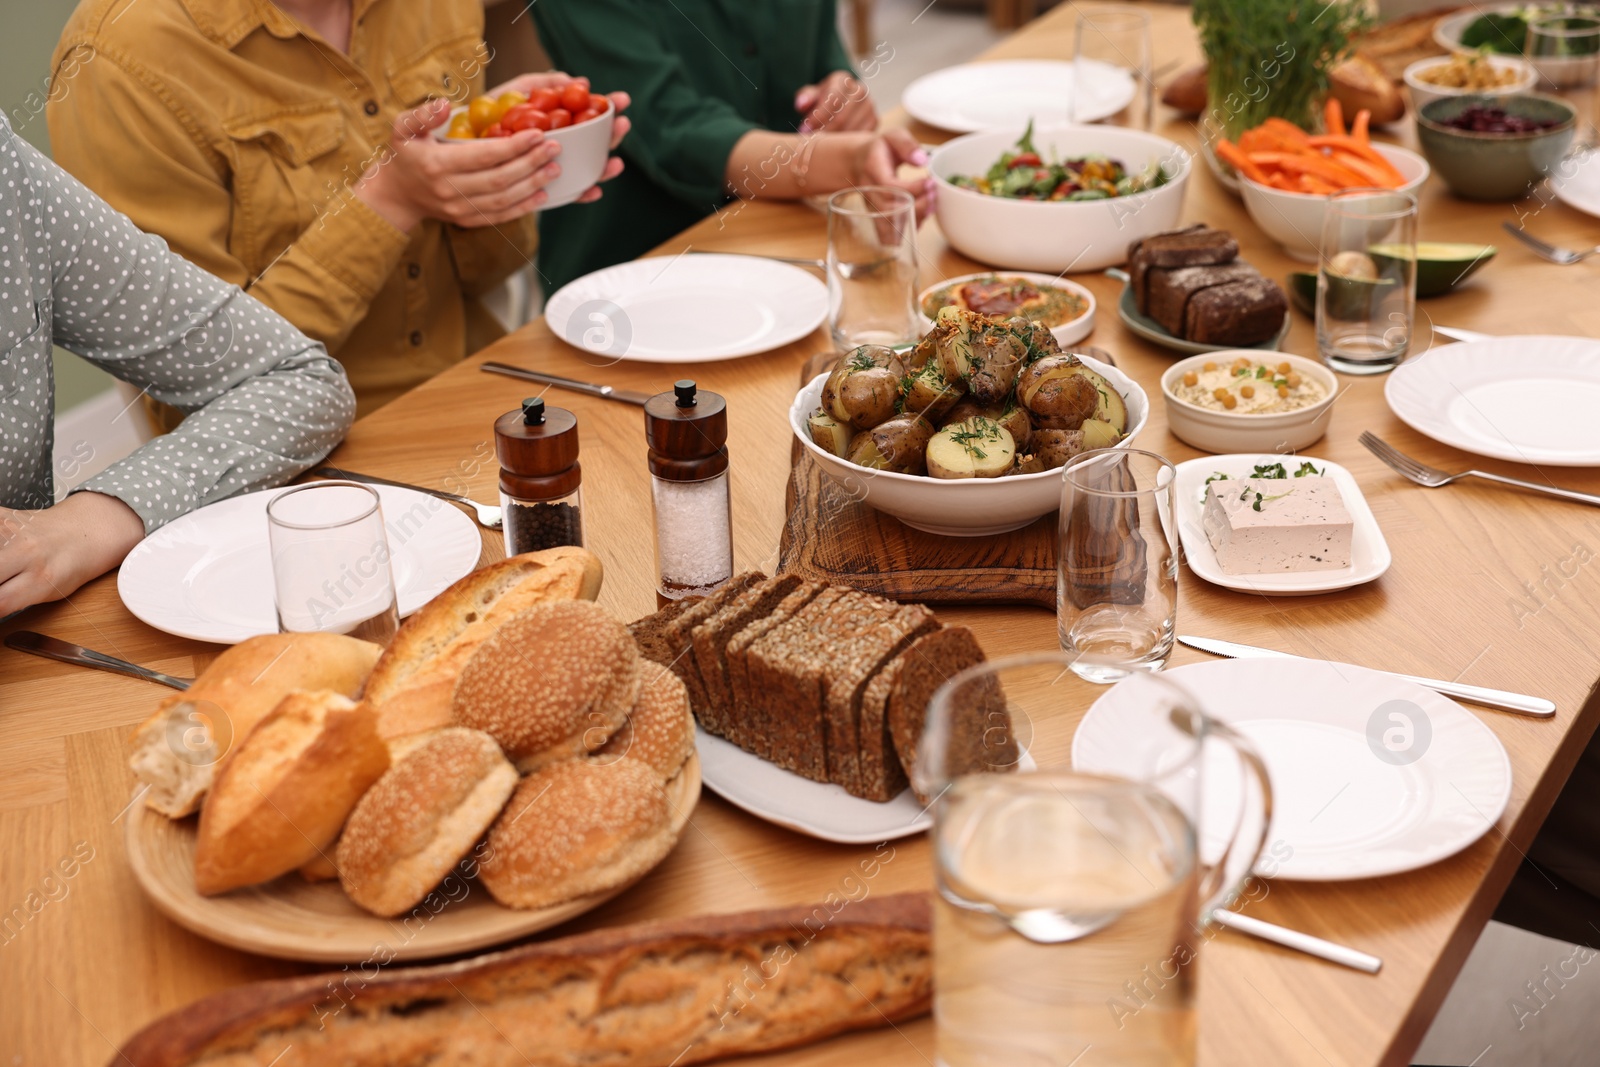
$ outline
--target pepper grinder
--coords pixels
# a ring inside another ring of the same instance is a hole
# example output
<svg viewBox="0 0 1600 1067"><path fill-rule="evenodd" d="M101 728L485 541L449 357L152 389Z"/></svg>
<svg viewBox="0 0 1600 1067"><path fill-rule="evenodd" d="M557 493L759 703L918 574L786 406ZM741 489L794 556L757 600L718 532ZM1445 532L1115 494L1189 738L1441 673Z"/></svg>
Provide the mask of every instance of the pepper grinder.
<svg viewBox="0 0 1600 1067"><path fill-rule="evenodd" d="M726 401L717 393L697 390L694 380L680 380L667 392L650 397L645 406L645 425L656 529L656 553L660 595L670 600L708 593L733 576Z"/></svg>
<svg viewBox="0 0 1600 1067"><path fill-rule="evenodd" d="M521 409L500 415L495 424L495 447L500 466L499 481L505 548L508 556L560 546L583 546L583 531L577 418L571 411L547 406L542 397L524 399Z"/></svg>

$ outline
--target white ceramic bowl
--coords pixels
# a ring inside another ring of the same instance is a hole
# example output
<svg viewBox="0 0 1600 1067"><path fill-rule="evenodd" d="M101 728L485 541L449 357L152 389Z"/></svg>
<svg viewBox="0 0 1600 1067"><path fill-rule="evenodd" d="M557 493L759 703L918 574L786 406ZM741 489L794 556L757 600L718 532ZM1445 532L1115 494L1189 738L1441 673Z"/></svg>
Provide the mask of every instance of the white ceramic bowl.
<svg viewBox="0 0 1600 1067"><path fill-rule="evenodd" d="M922 531L949 536L985 536L1017 529L1059 508L1062 487L1061 470L995 478L949 480L877 470L857 466L820 448L812 439L805 421L820 406L822 389L828 374L818 375L798 392L788 413L792 432L830 478L842 485L852 496ZM1128 411L1128 433L1119 445L1129 445L1148 422L1149 398L1141 387L1120 371L1095 359L1080 356L1084 364L1104 376L1123 398Z"/></svg>
<svg viewBox="0 0 1600 1067"><path fill-rule="evenodd" d="M1410 64L1403 72L1403 79L1410 90L1414 112L1419 112L1424 105L1440 98L1489 92L1494 95L1510 95L1531 92L1537 78L1535 70L1526 60L1513 56L1490 55L1486 56L1492 68L1502 71L1515 71L1518 77L1516 81L1490 90L1478 90L1446 87L1432 84L1417 77L1423 71L1447 65L1454 61L1454 56L1430 57Z"/></svg>
<svg viewBox="0 0 1600 1067"><path fill-rule="evenodd" d="M1324 436L1329 425L1339 386L1336 375L1321 363L1292 354L1251 349L1236 349L1203 354L1178 361L1162 373L1161 386L1171 433L1192 446L1213 453L1287 453L1306 448ZM1206 362L1225 364L1239 358L1274 366L1287 360L1296 372L1323 383L1328 394L1315 404L1292 412L1269 414L1243 414L1202 408L1176 397L1174 387L1188 370L1199 371Z"/></svg>
<svg viewBox="0 0 1600 1067"><path fill-rule="evenodd" d="M1131 196L1083 202L1041 202L994 197L950 184L955 175L981 175L1018 140L1021 130L991 130L966 135L945 143L933 152L927 167L938 183L937 221L950 244L965 255L1001 269L1045 271L1051 273L1095 271L1126 262L1128 245L1134 240L1175 227L1181 217L1184 195L1192 168L1190 154L1174 142L1145 132L1095 125L1064 125L1035 129L1034 142L1042 158L1071 158L1098 153L1119 161L1130 173L1141 173L1150 163L1164 163L1172 177L1163 187Z"/></svg>
<svg viewBox="0 0 1600 1067"><path fill-rule="evenodd" d="M1085 302L1086 310L1078 317L1051 328L1051 332L1058 344L1066 348L1089 335L1093 331L1097 304L1092 292L1083 286L1054 275L1045 275L1019 271L986 271L947 279L925 289L917 296L917 305L920 313L926 299L936 291L967 282L996 276L1022 278L1042 288L1047 286L1070 291ZM925 330L934 328L934 321L923 312L923 325Z"/></svg>
<svg viewBox="0 0 1600 1067"><path fill-rule="evenodd" d="M570 204L598 181L608 159L612 128L617 109L609 104L605 112L591 119L544 133L545 138L561 143L562 150L555 161L562 167L559 176L544 188L548 198L541 210L548 210ZM449 126L448 121L432 131L435 139L452 144L475 143L469 140L450 139L445 136ZM452 109L451 117L466 111L465 105Z"/></svg>
<svg viewBox="0 0 1600 1067"><path fill-rule="evenodd" d="M1459 41L1467 28L1478 19L1489 14L1520 14L1526 6L1522 4L1502 4L1484 8L1474 4L1455 14L1439 19L1433 31L1434 41L1451 52L1464 50ZM1567 57L1544 57L1537 60L1539 70L1548 82L1548 87L1569 88L1582 85L1593 77L1596 61L1591 54ZM1557 17L1561 15L1558 3L1540 4L1545 17ZM1587 17L1586 11L1572 13L1581 17Z"/></svg>
<svg viewBox="0 0 1600 1067"><path fill-rule="evenodd" d="M1305 262L1317 262L1327 201L1327 196L1290 192L1261 184L1239 175L1240 191L1248 214L1261 230L1281 245L1290 257ZM1414 193L1430 175L1430 167L1424 158L1416 153L1392 145L1375 143L1373 147L1391 163L1407 181L1399 189Z"/></svg>

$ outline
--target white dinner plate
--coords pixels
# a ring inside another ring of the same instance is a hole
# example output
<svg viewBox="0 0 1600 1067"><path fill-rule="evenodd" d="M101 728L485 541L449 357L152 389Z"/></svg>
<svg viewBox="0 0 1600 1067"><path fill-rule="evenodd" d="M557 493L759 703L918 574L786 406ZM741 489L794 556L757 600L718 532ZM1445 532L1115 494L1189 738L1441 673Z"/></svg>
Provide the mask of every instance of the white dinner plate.
<svg viewBox="0 0 1600 1067"><path fill-rule="evenodd" d="M886 804L853 796L838 785L814 781L786 770L702 729L696 724L696 742L704 786L734 805L761 819L812 837L845 844L872 844L917 834L932 826L933 818L908 787ZM1025 751L1018 760L1019 769L1030 770L1037 766Z"/></svg>
<svg viewBox="0 0 1600 1067"><path fill-rule="evenodd" d="M1008 60L958 65L938 70L917 79L903 92L902 103L908 113L921 122L947 130L966 133L996 128L1023 128L1031 118L1036 127L1100 120L1120 112L1134 98L1134 79L1128 71L1097 60L1083 60L1084 84L1079 87L1073 62L1052 60ZM1073 115L1073 97L1080 92L1089 94L1093 105L1081 115Z"/></svg>
<svg viewBox="0 0 1600 1067"><path fill-rule="evenodd" d="M1551 186L1558 199L1577 210L1600 218L1600 151L1590 149L1570 156L1557 163L1550 172Z"/></svg>
<svg viewBox="0 0 1600 1067"><path fill-rule="evenodd" d="M544 315L552 332L579 348L606 359L667 363L688 363L724 360L765 352L804 338L824 323L829 299L823 281L801 268L752 255L682 254L642 259L609 267L573 280L550 297Z"/></svg>
<svg viewBox="0 0 1600 1067"><path fill-rule="evenodd" d="M187 514L149 535L128 554L118 573L118 593L129 612L153 627L181 637L228 644L278 631L266 515L267 502L284 489L272 489L232 497ZM427 494L397 487L374 486L380 497L391 554L399 614L406 617L475 567L483 544L474 522L452 505Z"/></svg>
<svg viewBox="0 0 1600 1067"><path fill-rule="evenodd" d="M1303 455L1231 454L1198 458L1178 464L1175 484L1180 535L1186 561L1196 576L1218 586L1244 592L1272 595L1301 595L1338 590L1374 580L1387 570L1393 558L1378 524L1355 479L1346 468L1330 461ZM1222 570L1202 526L1206 479L1219 472L1233 479L1248 477L1255 466L1282 463L1292 476L1285 484L1292 485L1294 470L1307 460L1334 480L1352 520L1351 566L1335 570L1250 574L1229 574Z"/></svg>
<svg viewBox="0 0 1600 1067"><path fill-rule="evenodd" d="M1596 426L1596 413L1600 411L1600 341L1574 336L1501 336L1473 342L1443 345L1405 362L1388 377L1384 395L1395 414L1414 429L1441 442L1472 453L1513 462L1555 466L1591 466L1600 464L1600 432Z"/></svg>
<svg viewBox="0 0 1600 1067"><path fill-rule="evenodd" d="M1466 848L1496 824L1509 799L1512 783L1509 759L1497 737L1473 715L1444 696L1389 674L1351 665L1304 659L1243 659L1201 663L1166 670L1163 676L1187 690L1205 713L1234 727L1254 745L1266 764L1274 795L1265 859L1255 868L1262 876L1309 881L1339 881L1383 876L1426 867ZM1123 703L1134 690L1118 684L1101 696L1086 713L1073 740L1073 764L1080 771L1129 774ZM1206 862L1215 862L1240 814L1242 774L1233 751L1221 743L1208 747L1203 769L1201 852ZM1252 789L1244 814L1244 826L1260 828L1261 800Z"/></svg>
<svg viewBox="0 0 1600 1067"><path fill-rule="evenodd" d="M922 290L917 297L917 305L925 330L931 330L935 323L922 311L924 301L937 291L968 282L992 278L1021 278L1040 288L1052 287L1072 293L1084 301L1085 310L1077 317L1050 328L1057 343L1069 351L1072 345L1088 336L1094 328L1097 303L1092 292L1084 286L1060 276L1022 271L990 270L945 279Z"/></svg>

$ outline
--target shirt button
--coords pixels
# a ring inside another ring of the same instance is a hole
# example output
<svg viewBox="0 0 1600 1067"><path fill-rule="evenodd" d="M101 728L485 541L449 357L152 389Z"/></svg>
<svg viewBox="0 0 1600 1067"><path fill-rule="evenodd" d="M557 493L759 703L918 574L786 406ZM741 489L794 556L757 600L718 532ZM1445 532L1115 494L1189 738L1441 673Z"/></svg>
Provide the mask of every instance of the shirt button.
<svg viewBox="0 0 1600 1067"><path fill-rule="evenodd" d="M410 343L415 347L420 347L423 342L423 333L419 330L411 333L409 337Z"/></svg>
<svg viewBox="0 0 1600 1067"><path fill-rule="evenodd" d="M419 263L410 263L407 268L407 273L409 278L415 279L419 277L422 271Z"/></svg>
<svg viewBox="0 0 1600 1067"><path fill-rule="evenodd" d="M373 100L368 100L364 105L364 111L369 116L376 116L379 111L379 106L377 102Z"/></svg>
<svg viewBox="0 0 1600 1067"><path fill-rule="evenodd" d="M748 56L755 56L758 52L758 48L755 42L745 44L744 49L744 53Z"/></svg>

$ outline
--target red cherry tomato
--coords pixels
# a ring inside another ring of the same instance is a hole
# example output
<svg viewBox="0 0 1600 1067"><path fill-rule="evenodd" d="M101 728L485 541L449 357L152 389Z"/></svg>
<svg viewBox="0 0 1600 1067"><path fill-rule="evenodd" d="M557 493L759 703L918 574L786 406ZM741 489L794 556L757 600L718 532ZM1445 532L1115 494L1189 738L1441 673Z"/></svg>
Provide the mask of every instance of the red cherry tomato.
<svg viewBox="0 0 1600 1067"><path fill-rule="evenodd" d="M563 108L558 108L549 113L549 129L559 129L573 124L573 116L569 111Z"/></svg>
<svg viewBox="0 0 1600 1067"><path fill-rule="evenodd" d="M537 109L548 113L561 105L561 94L559 90L551 88L541 88L530 91L528 102Z"/></svg>
<svg viewBox="0 0 1600 1067"><path fill-rule="evenodd" d="M597 114L604 113L609 106L609 99L603 95L590 93L588 109L595 111Z"/></svg>
<svg viewBox="0 0 1600 1067"><path fill-rule="evenodd" d="M496 122L483 129L479 135L480 138L503 137L508 136L509 132L505 130L501 123Z"/></svg>
<svg viewBox="0 0 1600 1067"><path fill-rule="evenodd" d="M587 108L575 115L573 119L574 123L581 123L598 117L600 113L591 108Z"/></svg>
<svg viewBox="0 0 1600 1067"><path fill-rule="evenodd" d="M512 132L517 132L530 128L529 120L530 114L537 110L527 103L515 105L507 110L502 116L499 122L503 129Z"/></svg>
<svg viewBox="0 0 1600 1067"><path fill-rule="evenodd" d="M1013 169L1023 166L1039 167L1042 163L1041 157L1037 154L1033 152L1024 152L1017 155L1010 164L1008 169Z"/></svg>
<svg viewBox="0 0 1600 1067"><path fill-rule="evenodd" d="M576 113L585 109L589 103L589 94L587 84L581 80L567 84L561 91L562 106L570 112Z"/></svg>

